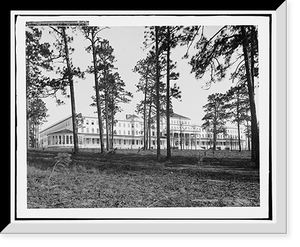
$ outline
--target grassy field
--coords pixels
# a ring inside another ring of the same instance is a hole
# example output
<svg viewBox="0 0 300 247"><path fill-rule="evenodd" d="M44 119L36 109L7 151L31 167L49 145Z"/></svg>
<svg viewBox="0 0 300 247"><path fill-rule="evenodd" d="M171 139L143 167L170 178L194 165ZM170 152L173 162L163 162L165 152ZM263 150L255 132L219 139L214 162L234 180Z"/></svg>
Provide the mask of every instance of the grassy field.
<svg viewBox="0 0 300 247"><path fill-rule="evenodd" d="M155 150L138 152L137 150L119 150L113 155L100 155L97 150L82 150L77 154L71 156L72 161L67 169L54 172L49 181L50 174L55 163L55 157L60 152L66 152L66 150L52 150L28 150L27 179L27 199L28 208L93 208L116 207L228 207L260 206L259 189L259 171L252 167L249 159L251 154L247 151L240 152L232 151L217 151L214 155L210 152L203 158L203 151L189 150L174 150L172 158L168 163L163 157L160 163L156 161ZM198 161L200 153L201 162ZM162 150L163 155L166 150Z"/></svg>

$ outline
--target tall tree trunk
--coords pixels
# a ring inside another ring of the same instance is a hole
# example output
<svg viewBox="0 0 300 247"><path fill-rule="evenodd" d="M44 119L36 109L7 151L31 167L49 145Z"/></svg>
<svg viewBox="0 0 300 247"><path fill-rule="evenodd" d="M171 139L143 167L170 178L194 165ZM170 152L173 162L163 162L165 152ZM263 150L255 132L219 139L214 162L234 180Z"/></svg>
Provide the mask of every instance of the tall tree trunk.
<svg viewBox="0 0 300 247"><path fill-rule="evenodd" d="M160 110L159 93L160 85L159 81L160 77L159 64L159 57L158 36L158 26L155 26L155 44L156 62L156 120L157 138L157 160L160 160Z"/></svg>
<svg viewBox="0 0 300 247"><path fill-rule="evenodd" d="M238 138L239 152L241 152L241 146L240 131L240 90L238 86L237 95L237 120L238 134Z"/></svg>
<svg viewBox="0 0 300 247"><path fill-rule="evenodd" d="M146 125L147 119L146 115L147 113L146 109L147 103L147 95L148 87L147 89L148 85L148 78L146 74L145 88L144 97L144 109L143 113L144 119L144 150L148 149L147 148L147 137L146 139L147 133L146 135L147 129Z"/></svg>
<svg viewBox="0 0 300 247"><path fill-rule="evenodd" d="M167 129L166 127L167 134L166 138L167 144L167 159L170 159L171 157L171 151L170 132L170 28L171 27L167 26L167 80L166 91L167 89L166 96L166 121Z"/></svg>
<svg viewBox="0 0 300 247"><path fill-rule="evenodd" d="M62 27L62 34L64 42L65 53L65 57L67 65L68 75L68 79L70 88L71 108L72 114L72 118L73 138L74 148L73 152L77 154L79 150L78 145L77 126L76 117L75 102L75 98L74 89L73 80L71 72L71 67L69 57L69 53L67 39L65 29L65 27Z"/></svg>
<svg viewBox="0 0 300 247"><path fill-rule="evenodd" d="M253 78L251 74L248 52L247 47L248 49L248 42L246 33L245 28L244 26L241 26L241 31L243 38L243 51L245 62L246 73L248 90L249 96L250 105L251 119L251 136L252 134L251 141L252 139L251 161L256 163L257 167L259 167L259 135L257 121L256 109L254 95L254 91L253 87L254 83L252 79Z"/></svg>
<svg viewBox="0 0 300 247"><path fill-rule="evenodd" d="M241 152L241 145L240 130L240 122L239 119L237 123L238 133L238 138L239 152Z"/></svg>
<svg viewBox="0 0 300 247"><path fill-rule="evenodd" d="M99 88L98 78L98 74L96 62L96 55L95 46L95 42L94 38L95 38L94 30L92 30L92 53L93 57L94 75L95 88L96 100L96 104L98 119L99 131L100 149L100 153L102 153L104 152L103 141L103 131L102 120L100 103Z"/></svg>
<svg viewBox="0 0 300 247"><path fill-rule="evenodd" d="M251 61L251 68L250 66L251 71L252 81L253 85L252 83L253 95L254 93L254 62L255 64L254 57L254 52L255 54L254 50L255 36L254 38L255 31L255 27L253 26L251 26L251 47L250 51Z"/></svg>
<svg viewBox="0 0 300 247"><path fill-rule="evenodd" d="M150 101L150 103L148 117L148 134L149 148L151 151L151 115L152 105Z"/></svg>
<svg viewBox="0 0 300 247"><path fill-rule="evenodd" d="M111 149L113 149L114 145L114 115L112 111L111 116Z"/></svg>
<svg viewBox="0 0 300 247"><path fill-rule="evenodd" d="M249 125L249 121L248 120L246 121L247 127L247 135L248 147L248 151L250 151L251 150L250 137Z"/></svg>
<svg viewBox="0 0 300 247"><path fill-rule="evenodd" d="M32 126L32 147L35 148L35 125L33 121Z"/></svg>
<svg viewBox="0 0 300 247"><path fill-rule="evenodd" d="M108 120L109 122L108 109L108 99L107 90L106 88L105 95L105 114L106 130L106 149L108 152L110 148L109 141L109 125Z"/></svg>
<svg viewBox="0 0 300 247"><path fill-rule="evenodd" d="M216 101L216 103L214 107L214 113L213 128L213 154L216 149L216 145L217 133L217 116L219 105Z"/></svg>
<svg viewBox="0 0 300 247"><path fill-rule="evenodd" d="M216 147L217 133L216 124L214 122L213 129L213 154L216 149Z"/></svg>

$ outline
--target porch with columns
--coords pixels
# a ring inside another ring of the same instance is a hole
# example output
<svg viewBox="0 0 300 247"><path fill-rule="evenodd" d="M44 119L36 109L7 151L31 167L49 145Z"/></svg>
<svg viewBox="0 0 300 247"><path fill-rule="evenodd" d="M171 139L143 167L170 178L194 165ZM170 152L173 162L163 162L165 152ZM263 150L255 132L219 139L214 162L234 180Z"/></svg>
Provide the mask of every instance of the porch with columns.
<svg viewBox="0 0 300 247"><path fill-rule="evenodd" d="M73 140L73 131L68 129L63 129L49 134L47 137L47 146L50 147L71 147L74 145ZM79 146L83 144L83 136L79 134L78 135L78 142Z"/></svg>

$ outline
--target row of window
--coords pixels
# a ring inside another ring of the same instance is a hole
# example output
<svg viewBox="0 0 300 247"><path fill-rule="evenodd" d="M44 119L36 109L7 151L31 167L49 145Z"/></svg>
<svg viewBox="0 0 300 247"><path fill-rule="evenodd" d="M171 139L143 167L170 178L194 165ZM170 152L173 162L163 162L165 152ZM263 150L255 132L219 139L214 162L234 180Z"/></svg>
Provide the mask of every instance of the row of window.
<svg viewBox="0 0 300 247"><path fill-rule="evenodd" d="M211 132L214 130L212 129L206 129L206 130L200 127L195 127L191 126L185 127L180 126L176 126L170 125L171 129L178 130L182 129L187 130L199 130L203 132L207 131ZM137 128L141 127L139 123L128 123L122 122L124 123L119 122L118 125L119 128L124 127L125 129L126 125L128 128L132 128L136 127ZM91 125L98 125L98 121L96 120L88 120L87 118L86 123L86 125L90 125L88 124L91 123ZM237 130L233 129L227 129L227 133L237 133ZM171 124L180 124L180 121L178 120L171 120ZM182 121L181 119L181 124L191 125L189 121ZM61 129L61 126L58 126L54 129ZM66 124L66 127L69 123L69 121L63 124ZM85 133L89 133L88 127L87 128L87 132ZM94 132L93 128L91 133L95 133ZM99 130L97 128L97 134ZM105 128L105 124L103 127ZM122 133L125 134L127 133ZM119 134L121 134L120 132ZM128 135L130 135L129 133Z"/></svg>
<svg viewBox="0 0 300 247"><path fill-rule="evenodd" d="M188 125L191 123L189 121L177 120L171 120L173 119L170 120L171 124L183 124Z"/></svg>
<svg viewBox="0 0 300 247"><path fill-rule="evenodd" d="M118 134L116 130L114 130L114 134L125 135L130 135L135 136L133 135L139 136L137 135L142 135L142 133L141 131L127 130L129 131L123 130L118 130ZM209 133L207 134L202 134L198 135L197 133L196 137L209 138L213 138L213 134ZM87 126L87 128L82 128L82 133L90 133L89 130L90 130ZM231 135L226 138L238 139L237 138L239 137L236 135ZM220 134L216 136L218 137L216 138L220 139L224 139L224 135ZM91 133L95 133L95 129L91 127ZM156 134L156 132L154 131L152 131L152 136L155 136ZM97 127L96 131L97 135L99 133L99 129ZM175 135L179 133L174 133ZM243 139L243 136L240 137ZM182 135L184 135L183 132ZM162 131L161 134L162 136ZM85 131L83 130L85 129ZM171 134L172 136L172 133Z"/></svg>
<svg viewBox="0 0 300 247"><path fill-rule="evenodd" d="M114 143L115 145L117 144L122 145L122 143L125 145L143 145L143 140L130 140L114 139ZM99 144L99 138L86 138L85 141L85 143L89 145L90 144Z"/></svg>
<svg viewBox="0 0 300 247"><path fill-rule="evenodd" d="M118 133L115 129L114 132L114 134L125 135L140 135L141 133L140 131L134 130L136 131L132 130L131 131L129 130L122 130L124 131L118 130ZM82 128L81 131L82 133L97 133L98 135L99 131L99 128L91 128L85 127L87 128ZM91 132L90 131L91 129Z"/></svg>
<svg viewBox="0 0 300 247"><path fill-rule="evenodd" d="M123 123L123 127L134 128L134 127L138 128L139 127L139 123L127 123L127 125L124 121ZM86 125L90 125L88 124L91 123L91 125L98 125L98 121L96 120L88 120L88 118L85 122ZM118 127L122 127L122 123L120 121L118 124ZM114 126L116 126L115 124Z"/></svg>

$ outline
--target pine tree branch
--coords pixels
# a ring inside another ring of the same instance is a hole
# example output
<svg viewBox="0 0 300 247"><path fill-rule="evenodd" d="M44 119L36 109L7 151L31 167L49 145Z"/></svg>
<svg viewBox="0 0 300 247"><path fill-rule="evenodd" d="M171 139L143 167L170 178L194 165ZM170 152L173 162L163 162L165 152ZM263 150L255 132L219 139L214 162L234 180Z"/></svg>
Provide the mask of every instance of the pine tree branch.
<svg viewBox="0 0 300 247"><path fill-rule="evenodd" d="M53 27L54 26L49 26L49 27L62 36L63 35L62 32L58 31L59 30Z"/></svg>

